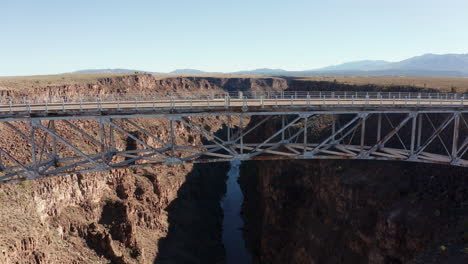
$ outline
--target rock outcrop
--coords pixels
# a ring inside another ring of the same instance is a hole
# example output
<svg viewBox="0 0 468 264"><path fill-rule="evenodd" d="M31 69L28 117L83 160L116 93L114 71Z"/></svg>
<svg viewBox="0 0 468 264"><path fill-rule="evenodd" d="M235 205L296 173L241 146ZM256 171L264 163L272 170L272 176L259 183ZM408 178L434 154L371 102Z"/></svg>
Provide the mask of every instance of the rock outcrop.
<svg viewBox="0 0 468 264"><path fill-rule="evenodd" d="M244 209L247 242L257 259L265 263L465 263L467 254L465 248L468 241L468 181L465 169L428 165L392 162L342 161L257 161L243 163L241 178L245 199ZM120 170L64 176L0 185L0 263L224 263L224 254L221 239L222 212L219 203L225 187L226 164L185 165ZM110 94L205 93L239 90L245 91L276 90L380 90L377 86L355 86L330 82L301 81L283 78L235 78L179 77L159 79L147 73L101 79L93 83L38 88L6 89L0 91L0 96L27 96L33 94L41 98L68 96L101 96ZM0 144L27 160L28 154L24 146L13 144L20 137L4 126L0 126ZM168 140L167 126L159 119L145 120L135 120L164 140ZM202 142L201 136L180 126L176 126L179 144L193 144ZM217 118L201 118L201 122L214 133L220 130L225 120ZM310 136L318 136L329 127L329 120L323 119L316 122ZM120 134L116 139L117 146L129 149L138 147L128 138ZM86 131L94 131L97 125L90 121L71 121ZM419 89L407 86L388 88L393 91L418 91ZM149 144L154 144L151 139L135 131L136 137ZM83 143L71 134L66 134L74 144Z"/></svg>
<svg viewBox="0 0 468 264"><path fill-rule="evenodd" d="M219 202L224 192L227 166L222 164L197 165L185 164L174 166L160 166L137 169L128 169L48 178L0 186L0 207L2 211L0 218L0 263L153 263L155 259L159 263L217 263L223 261L224 252L221 240L222 213ZM96 83L13 90L1 90L0 96L27 96L33 94L38 97L83 96L95 96L111 94L199 93L222 92L237 89L245 90L284 89L287 84L285 80L273 78L254 79L246 78L174 78L158 79L148 73L100 79ZM1 144L10 148L19 159L28 159L27 147L11 142L20 142L19 136L7 127L0 126ZM168 120L154 119L141 119L135 120L163 140L169 140L168 126L162 123ZM203 140L200 135L178 124L176 131L178 144L197 144ZM222 118L200 117L200 122L213 132L220 130L225 122ZM127 149L136 147L132 140L123 135L116 135L116 146ZM85 131L95 131L98 125L90 121L71 121ZM71 133L62 135L76 144L83 144L82 139ZM135 135L148 144L154 144L153 139L140 135L136 130Z"/></svg>
<svg viewBox="0 0 468 264"><path fill-rule="evenodd" d="M255 163L248 162L241 173L245 192L246 235L249 245L262 263L451 263L446 260L451 257L456 264L467 260L463 248L466 231L466 216L462 210L468 207L467 179L465 169L433 165L426 165L398 162L339 161L260 161ZM439 252L442 245L446 246L450 252Z"/></svg>
<svg viewBox="0 0 468 264"><path fill-rule="evenodd" d="M245 220L245 235L247 243L258 263L447 263L463 263L467 261L468 227L468 179L466 169L447 166L404 162L344 160L340 161L323 160L287 161L250 161L243 164L241 172L241 182L245 199L243 209ZM294 81L290 82L290 90L379 90L373 86L356 87L342 84ZM308 135L309 140L323 138L329 132L333 116L315 119ZM272 134L278 124L270 122L257 129L265 134L250 135L258 140ZM414 91L414 87L389 87L389 91ZM375 120L369 120L367 128L371 130ZM409 132L403 129L401 135Z"/></svg>

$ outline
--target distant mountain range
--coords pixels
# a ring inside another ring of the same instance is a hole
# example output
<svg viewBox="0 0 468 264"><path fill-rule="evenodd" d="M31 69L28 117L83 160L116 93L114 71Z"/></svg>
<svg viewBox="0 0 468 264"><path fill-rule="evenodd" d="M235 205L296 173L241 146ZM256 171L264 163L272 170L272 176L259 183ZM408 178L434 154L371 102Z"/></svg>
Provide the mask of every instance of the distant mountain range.
<svg viewBox="0 0 468 264"><path fill-rule="evenodd" d="M260 75L277 76L286 76L290 75L299 76L331 75L354 76L426 76L449 77L468 77L468 54L446 54L442 55L430 54L426 54L397 62L391 62L380 60L366 60L349 62L317 69L301 71L289 71L282 69L269 69L267 68L234 72L229 72L226 74ZM132 73L137 72L154 73L156 72L125 69L94 69L90 70L81 70L72 73ZM195 69L178 69L169 73L171 74L219 74L222 72L207 72Z"/></svg>
<svg viewBox="0 0 468 264"><path fill-rule="evenodd" d="M200 70L194 69L179 69L175 70L169 73L172 74L203 74L207 72L205 72Z"/></svg>
<svg viewBox="0 0 468 264"><path fill-rule="evenodd" d="M73 74L91 74L110 73L133 73L137 72L142 73L154 73L152 72L144 71L140 70L124 69L83 69L85 70L80 70L72 72L70 73Z"/></svg>

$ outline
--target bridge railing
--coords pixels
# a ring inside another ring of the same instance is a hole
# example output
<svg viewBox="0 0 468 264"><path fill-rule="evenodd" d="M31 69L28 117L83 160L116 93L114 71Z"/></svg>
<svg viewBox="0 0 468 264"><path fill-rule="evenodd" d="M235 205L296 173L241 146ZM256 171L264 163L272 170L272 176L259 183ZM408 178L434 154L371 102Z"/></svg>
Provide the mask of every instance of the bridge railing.
<svg viewBox="0 0 468 264"><path fill-rule="evenodd" d="M235 97L243 96L248 99L258 99L262 97L266 99L304 99L308 98L317 99L321 99L325 98L332 99L366 99L364 98L373 99L428 99L451 100L457 100L461 98L467 98L466 94L450 93L422 93L400 92L368 92L338 91L296 91L270 92L260 91L258 92L230 92L228 96Z"/></svg>
<svg viewBox="0 0 468 264"><path fill-rule="evenodd" d="M6 105L10 103L16 104L37 103L60 103L65 102L69 103L74 102L95 102L99 101L103 102L126 101L124 102L141 101L164 100L204 100L209 99L214 100L219 99L223 99L227 96L232 99L309 99L397 99L401 100L405 99L412 100L416 99L447 100L459 100L463 98L468 98L468 94L450 93L423 93L401 92L369 92L337 91L281 91L277 92L257 91L242 92L242 90L222 93L207 92L191 93L159 93L137 94L116 94L69 96L55 96L51 97L39 96L17 97L0 97L0 104Z"/></svg>
<svg viewBox="0 0 468 264"><path fill-rule="evenodd" d="M134 107L143 102L164 103L171 103L184 101L197 102L203 106L204 101L209 107L211 102L216 101L219 103L223 100L228 106L231 101L242 100L245 106L263 104L264 100L269 100L282 101L282 105L291 102L291 105L297 105L294 100L307 100L307 104L313 100L319 100L324 102L328 99L337 104L391 104L397 102L402 105L402 100L409 105L418 105L423 99L429 105L448 102L444 104L459 105L465 105L465 98L468 98L467 94L447 93L421 93L399 92L363 92L341 91L251 91L247 92L237 91L220 93L211 92L189 93L160 93L138 94L117 94L94 95L43 97L38 96L22 97L0 97L0 111L12 111L13 108L17 107L29 109L34 106L39 106L57 104L96 105L100 107L105 103L107 104L112 103L127 105L133 104ZM171 104L173 108L175 104Z"/></svg>

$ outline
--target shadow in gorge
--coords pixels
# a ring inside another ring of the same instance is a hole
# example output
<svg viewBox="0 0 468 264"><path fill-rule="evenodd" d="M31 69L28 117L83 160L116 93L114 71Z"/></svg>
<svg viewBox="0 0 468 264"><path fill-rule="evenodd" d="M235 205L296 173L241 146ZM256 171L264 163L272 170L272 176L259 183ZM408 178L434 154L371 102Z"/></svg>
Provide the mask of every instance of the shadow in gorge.
<svg viewBox="0 0 468 264"><path fill-rule="evenodd" d="M254 258L253 263L394 263L467 263L468 256L465 251L468 240L468 180L466 168L431 164L391 161L345 160L291 160L263 161L243 161L239 180L244 194L243 213L246 244ZM308 131L309 142L317 142L330 134L332 118L318 119ZM281 124L273 121L264 124L258 128L259 133L253 133L249 136L261 140L275 132ZM366 142L376 142L377 119L371 116L366 123ZM412 128L408 126L399 130L399 136L408 144ZM396 136L385 145L391 147L403 147ZM439 139L450 147L447 134L452 130L449 126ZM444 116L434 115L431 120L437 126L444 120ZM388 118L394 123L403 119L404 115L393 115ZM443 145L431 146L430 151L437 153L443 151ZM429 129L422 131L423 139L428 138L433 131ZM349 120L349 115L336 120L342 124ZM382 123L383 129L390 130L391 123ZM250 124L257 124L258 120L252 119ZM356 140L350 142L356 144Z"/></svg>
<svg viewBox="0 0 468 264"><path fill-rule="evenodd" d="M222 235L223 213L220 202L226 190L225 182L229 168L229 163L194 164L192 171L186 177L186 181L178 191L177 198L167 207L169 227L167 236L159 241L159 253L154 263L160 264L175 263L224 263L225 255L224 248L222 242ZM217 132L221 135L225 129L224 128Z"/></svg>
<svg viewBox="0 0 468 264"><path fill-rule="evenodd" d="M167 263L223 263L224 259L224 248L222 244L222 210L220 206L220 202L225 192L225 185L226 173L229 168L229 163L217 163L215 164L195 164L192 171L186 176L186 181L181 187L178 192L178 196L167 208L168 214L169 230L167 236L159 242L159 253L155 261L156 264Z"/></svg>

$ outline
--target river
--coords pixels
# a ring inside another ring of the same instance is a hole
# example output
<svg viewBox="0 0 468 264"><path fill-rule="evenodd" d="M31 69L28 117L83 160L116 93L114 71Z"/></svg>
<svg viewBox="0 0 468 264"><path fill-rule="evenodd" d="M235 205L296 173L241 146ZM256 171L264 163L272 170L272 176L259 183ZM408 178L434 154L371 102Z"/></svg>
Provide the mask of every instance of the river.
<svg viewBox="0 0 468 264"><path fill-rule="evenodd" d="M230 169L228 172L228 177L226 184L227 188L225 196L221 203L224 212L223 227L223 241L226 252L226 264L248 264L252 262L251 257L246 248L242 230L243 226L243 221L241 215L241 209L243 201L243 195L239 184L238 183L240 161L232 161L230 165Z"/></svg>

